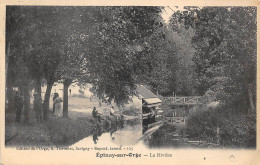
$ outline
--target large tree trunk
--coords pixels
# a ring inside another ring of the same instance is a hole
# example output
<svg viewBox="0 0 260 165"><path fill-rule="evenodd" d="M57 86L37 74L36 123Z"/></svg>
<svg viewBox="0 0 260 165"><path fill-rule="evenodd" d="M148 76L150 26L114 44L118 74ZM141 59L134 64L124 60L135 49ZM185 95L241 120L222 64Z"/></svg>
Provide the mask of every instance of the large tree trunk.
<svg viewBox="0 0 260 165"><path fill-rule="evenodd" d="M72 82L72 80L70 79L65 79L64 83L62 84L64 84L64 88L63 93L64 91L63 96L63 117L68 117L68 89Z"/></svg>
<svg viewBox="0 0 260 165"><path fill-rule="evenodd" d="M6 55L5 60L5 76L7 77L8 70L8 66L10 53L10 42L8 42L7 47ZM7 79L6 80L7 82Z"/></svg>
<svg viewBox="0 0 260 165"><path fill-rule="evenodd" d="M6 87L5 100L8 100L8 105L8 109L6 107L6 110L8 110L12 109L9 107L10 106L9 104L9 100L11 97L10 98L11 89L12 89L9 83L8 82L8 76L11 74L8 74L9 68L8 69L9 65L8 66L9 61L10 47L10 42L8 42L7 50L6 54L5 63L5 71L6 83Z"/></svg>
<svg viewBox="0 0 260 165"><path fill-rule="evenodd" d="M54 83L54 81L49 82L51 81L47 82L47 88L45 94L43 105L43 118L44 120L48 120L49 105L50 96L52 87Z"/></svg>
<svg viewBox="0 0 260 165"><path fill-rule="evenodd" d="M11 76L10 72L8 71L10 73L6 74L8 75L7 79L6 88L7 88L6 93L6 97L8 98L6 98L8 101L8 111L11 112L9 111L14 111L14 101L13 82L10 77Z"/></svg>
<svg viewBox="0 0 260 165"><path fill-rule="evenodd" d="M29 118L30 106L30 95L29 91L30 92L29 83L28 79L26 82L25 80L25 84L23 89L24 101L24 122L29 122Z"/></svg>
<svg viewBox="0 0 260 165"><path fill-rule="evenodd" d="M40 97L41 95L41 79L39 76L36 80L35 89L35 93L36 91L39 95Z"/></svg>
<svg viewBox="0 0 260 165"><path fill-rule="evenodd" d="M9 111L14 111L14 94L13 87L14 79L13 74L14 76L13 69L14 69L12 65L11 66L12 60L8 57L10 57L10 41L7 46L7 50L6 54L7 52L6 59L6 98L8 102L8 111L11 112Z"/></svg>

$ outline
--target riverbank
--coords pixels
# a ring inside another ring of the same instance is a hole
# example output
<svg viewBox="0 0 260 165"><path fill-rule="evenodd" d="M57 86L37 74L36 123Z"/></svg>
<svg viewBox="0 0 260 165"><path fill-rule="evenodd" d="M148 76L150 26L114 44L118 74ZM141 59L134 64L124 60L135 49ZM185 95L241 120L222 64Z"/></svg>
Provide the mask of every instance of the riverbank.
<svg viewBox="0 0 260 165"><path fill-rule="evenodd" d="M49 120L42 123L37 123L35 117L35 112L31 109L33 109L33 105L31 105L29 115L30 113L30 119L28 123L24 123L23 113L22 111L21 122L15 122L15 112L6 112L5 117L5 130L6 146L10 147L23 146L67 146L72 144L84 138L93 134L94 130L100 127L104 129L108 128L112 125L118 124L116 117L110 116L104 116L104 121L103 119L102 125L93 119L92 115L92 111L93 107L98 107L99 111L102 113L104 109L109 108L109 105L103 103L101 108L99 105L99 100L96 98L92 98L91 102L88 98L73 97L69 97L69 118L58 117L49 112ZM52 107L52 99L50 102L50 107Z"/></svg>
<svg viewBox="0 0 260 165"><path fill-rule="evenodd" d="M100 127L100 124L95 121L90 115L78 112L69 111L69 118L62 118L64 117L59 118L54 115L50 115L48 121L41 123L37 123L33 117L35 115L32 111L31 115L32 117L29 123L19 122L21 123L15 122L15 113L6 113L6 124L5 128L6 146L10 147L23 146L65 146L70 145L78 141L87 136L91 135L96 128ZM107 124L109 121L106 119L104 123Z"/></svg>

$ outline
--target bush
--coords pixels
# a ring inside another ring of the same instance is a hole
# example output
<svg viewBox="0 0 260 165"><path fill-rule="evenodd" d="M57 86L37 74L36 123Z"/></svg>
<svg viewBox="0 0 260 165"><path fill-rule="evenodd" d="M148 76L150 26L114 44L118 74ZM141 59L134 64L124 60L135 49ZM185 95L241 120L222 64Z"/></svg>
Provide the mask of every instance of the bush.
<svg viewBox="0 0 260 165"><path fill-rule="evenodd" d="M193 138L197 138L212 142L217 142L217 126L220 130L219 133L220 143L226 146L233 147L233 146L240 147L256 147L256 115L254 114L249 115L241 113L238 109L234 108L228 108L223 106L211 111L207 111L199 112L190 116L187 121L187 124L185 129L188 135Z"/></svg>
<svg viewBox="0 0 260 165"><path fill-rule="evenodd" d="M141 110L133 106L130 106L132 107L128 107L130 108L122 112L123 115L134 116L138 116L139 113L141 113Z"/></svg>

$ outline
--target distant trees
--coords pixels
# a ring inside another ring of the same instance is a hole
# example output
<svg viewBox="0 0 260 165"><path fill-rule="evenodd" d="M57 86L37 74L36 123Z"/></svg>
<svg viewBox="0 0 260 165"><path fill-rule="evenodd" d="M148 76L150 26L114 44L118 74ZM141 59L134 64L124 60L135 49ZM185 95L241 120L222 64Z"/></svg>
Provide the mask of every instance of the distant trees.
<svg viewBox="0 0 260 165"><path fill-rule="evenodd" d="M178 29L174 27L172 23L174 21L172 17L169 25L163 24L163 28L159 30L163 31L164 36L159 40L154 40L152 47L154 48L152 61L152 69L150 73L146 75L147 83L151 86L154 91L162 95L167 96L172 96L174 92L175 94L180 95L186 96L195 94L194 91L194 83L193 79L194 73L194 64L192 60L195 50L192 46L191 40L194 35L194 31L192 28L188 29L181 23L178 24Z"/></svg>

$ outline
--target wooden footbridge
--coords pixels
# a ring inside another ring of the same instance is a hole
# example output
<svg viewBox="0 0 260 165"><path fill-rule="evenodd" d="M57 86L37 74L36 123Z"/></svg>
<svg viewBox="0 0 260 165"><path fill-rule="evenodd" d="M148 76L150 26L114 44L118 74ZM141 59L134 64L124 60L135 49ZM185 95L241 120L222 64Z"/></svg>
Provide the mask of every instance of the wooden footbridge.
<svg viewBox="0 0 260 165"><path fill-rule="evenodd" d="M141 97L139 98L142 98L142 119L143 135L139 140L149 137L166 122L169 123L173 123L176 125L181 125L185 124L185 116L188 112L188 110L194 107L196 107L196 105L202 104L202 97L200 96L195 96L179 97L173 96L175 97L166 97L158 96L152 93L152 92L142 85L139 85L137 89L138 93ZM173 105L173 106L168 107L172 109L167 112L167 115L165 112L162 108L162 102L166 103L166 105ZM182 113L178 115L177 111L178 110Z"/></svg>
<svg viewBox="0 0 260 165"><path fill-rule="evenodd" d="M193 105L202 104L202 97L200 96L188 96L186 97L164 97L163 100L167 103L173 105Z"/></svg>

